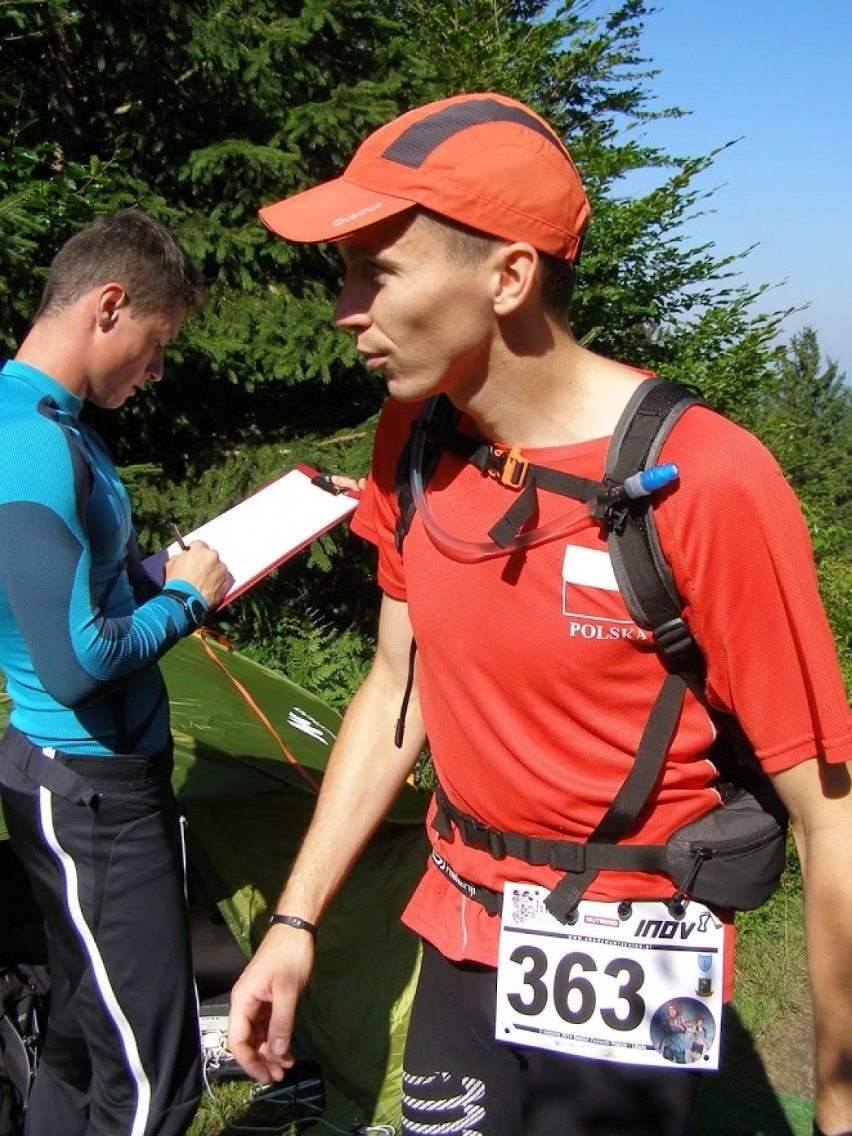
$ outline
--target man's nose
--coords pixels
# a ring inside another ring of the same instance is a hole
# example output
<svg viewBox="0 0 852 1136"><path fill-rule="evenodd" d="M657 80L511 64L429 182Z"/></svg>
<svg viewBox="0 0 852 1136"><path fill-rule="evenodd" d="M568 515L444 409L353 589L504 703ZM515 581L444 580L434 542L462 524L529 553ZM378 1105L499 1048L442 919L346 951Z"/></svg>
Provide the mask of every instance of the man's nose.
<svg viewBox="0 0 852 1136"><path fill-rule="evenodd" d="M333 317L336 326L344 330L359 330L368 325L371 319L369 311L370 306L369 297L365 288L346 282L343 286L336 302Z"/></svg>
<svg viewBox="0 0 852 1136"><path fill-rule="evenodd" d="M147 370L147 376L150 382L158 382L162 379L164 370L164 354L161 349L150 361Z"/></svg>

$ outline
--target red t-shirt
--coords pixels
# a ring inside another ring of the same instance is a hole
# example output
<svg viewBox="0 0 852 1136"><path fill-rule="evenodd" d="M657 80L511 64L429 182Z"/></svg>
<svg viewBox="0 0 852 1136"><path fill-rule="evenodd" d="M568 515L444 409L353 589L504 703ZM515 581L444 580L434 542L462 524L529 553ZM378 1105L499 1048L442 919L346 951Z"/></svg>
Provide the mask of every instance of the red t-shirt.
<svg viewBox="0 0 852 1136"><path fill-rule="evenodd" d="M624 781L666 671L649 637L632 622L614 579L605 539L584 505L540 489L536 527L573 515L576 530L540 546L478 563L460 563L437 549L416 515L399 556L394 544L396 463L420 407L389 401L378 425L371 475L351 527L379 547L379 584L388 595L407 602L418 651L418 685L436 773L453 804L492 827L534 836L587 840ZM829 627L819 598L809 536L797 501L772 456L753 436L706 408L692 408L676 424L659 458L679 464L680 482L655 508L660 540L685 604L685 616L708 661L706 690L711 703L738 716L767 772L781 771L817 754L837 763L850 757L852 721ZM704 707L688 692L652 809L628 842L657 844L716 804L715 771L706 754L714 731ZM405 922L448 957L495 965L499 922L430 864L405 913ZM444 453L425 490L430 513L446 532L466 540L483 541L516 494L452 453ZM460 876L495 890L512 879L554 887L560 873L465 846L457 836L447 842L429 825L433 848ZM523 451L531 462L598 480L603 474L608 437L571 446ZM658 874L600 872L585 895L592 899L669 898L672 883Z"/></svg>

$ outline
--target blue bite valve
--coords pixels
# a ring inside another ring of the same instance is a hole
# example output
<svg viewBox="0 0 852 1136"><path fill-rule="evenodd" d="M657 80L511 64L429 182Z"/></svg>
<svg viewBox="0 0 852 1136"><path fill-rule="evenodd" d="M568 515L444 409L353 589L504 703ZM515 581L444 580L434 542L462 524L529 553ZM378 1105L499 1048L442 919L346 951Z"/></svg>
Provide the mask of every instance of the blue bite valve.
<svg viewBox="0 0 852 1136"><path fill-rule="evenodd" d="M623 491L629 498L637 498L649 495L671 483L679 477L679 471L677 465L673 463L666 463L662 465L655 466L626 478L623 484Z"/></svg>

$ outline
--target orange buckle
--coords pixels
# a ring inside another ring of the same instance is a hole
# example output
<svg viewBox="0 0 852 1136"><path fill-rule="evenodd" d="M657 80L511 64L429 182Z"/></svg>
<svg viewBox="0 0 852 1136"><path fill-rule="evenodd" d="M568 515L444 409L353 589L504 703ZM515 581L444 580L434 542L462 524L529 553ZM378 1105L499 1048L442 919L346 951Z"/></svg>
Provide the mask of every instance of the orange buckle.
<svg viewBox="0 0 852 1136"><path fill-rule="evenodd" d="M492 456L495 460L495 465L487 470L488 474L499 479L503 485L519 491L524 485L530 462L524 458L515 446L508 450L493 444L490 448Z"/></svg>

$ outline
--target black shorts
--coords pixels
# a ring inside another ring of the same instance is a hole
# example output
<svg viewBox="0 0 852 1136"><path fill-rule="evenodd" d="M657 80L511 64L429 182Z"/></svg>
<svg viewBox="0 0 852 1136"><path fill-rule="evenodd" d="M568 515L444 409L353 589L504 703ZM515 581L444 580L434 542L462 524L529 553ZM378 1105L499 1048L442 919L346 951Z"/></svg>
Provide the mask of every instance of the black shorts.
<svg viewBox="0 0 852 1136"><path fill-rule="evenodd" d="M403 1094L403 1136L439 1131L446 1136L661 1136L681 1136L685 1132L701 1075L693 1071L648 1068L580 1058L498 1042L494 1037L496 970L476 964L451 962L429 945L424 943L423 963L413 1008L404 1061Z"/></svg>

